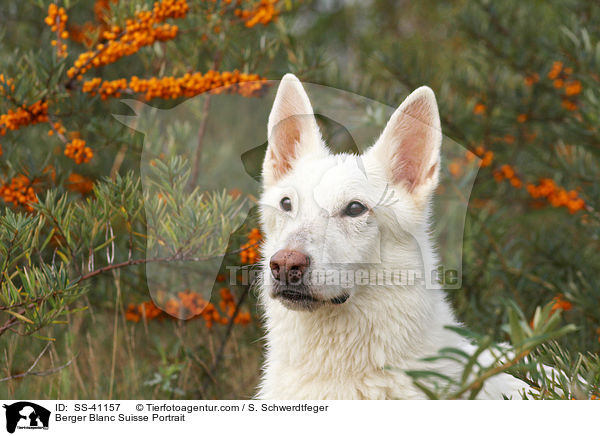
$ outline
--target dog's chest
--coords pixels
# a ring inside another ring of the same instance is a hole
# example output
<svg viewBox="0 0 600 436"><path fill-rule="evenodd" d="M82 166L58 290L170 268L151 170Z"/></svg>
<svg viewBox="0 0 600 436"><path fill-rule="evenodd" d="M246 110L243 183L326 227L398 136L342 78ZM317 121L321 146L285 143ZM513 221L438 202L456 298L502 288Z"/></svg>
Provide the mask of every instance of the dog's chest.
<svg viewBox="0 0 600 436"><path fill-rule="evenodd" d="M420 399L424 396L413 387L408 377L401 372L388 369L371 369L360 372L351 373L340 371L336 373L323 371L308 371L303 367L275 368L266 375L261 392L260 397L266 399L381 399Z"/></svg>
<svg viewBox="0 0 600 436"><path fill-rule="evenodd" d="M263 398L292 399L380 399L421 398L422 394L414 388L408 376L402 371L408 363L403 360L402 351L393 341L389 329L386 336L380 333L376 325L344 323L343 319L334 322L322 320L314 324L306 324L288 317L274 320L267 336L268 342L268 349L265 366L265 374L259 396Z"/></svg>

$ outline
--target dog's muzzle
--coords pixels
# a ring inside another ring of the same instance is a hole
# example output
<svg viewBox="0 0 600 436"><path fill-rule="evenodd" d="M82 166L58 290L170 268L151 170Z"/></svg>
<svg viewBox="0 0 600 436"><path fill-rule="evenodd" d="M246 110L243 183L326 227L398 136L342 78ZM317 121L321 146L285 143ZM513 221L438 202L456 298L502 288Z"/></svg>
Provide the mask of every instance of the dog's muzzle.
<svg viewBox="0 0 600 436"><path fill-rule="evenodd" d="M318 298L310 291L310 285L305 282L307 271L310 264L310 258L302 252L284 249L277 252L271 257L269 264L272 276L275 282L274 287L273 297L280 299L284 304L290 308L295 308L312 309L324 304L329 303L337 305L345 303L349 297L349 294L343 294L328 300L323 300Z"/></svg>

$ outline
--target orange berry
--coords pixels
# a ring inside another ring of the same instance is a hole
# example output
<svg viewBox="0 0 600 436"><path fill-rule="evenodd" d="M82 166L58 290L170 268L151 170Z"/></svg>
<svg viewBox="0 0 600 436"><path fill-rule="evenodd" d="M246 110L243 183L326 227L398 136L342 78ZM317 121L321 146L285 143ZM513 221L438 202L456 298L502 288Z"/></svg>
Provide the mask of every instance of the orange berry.
<svg viewBox="0 0 600 436"><path fill-rule="evenodd" d="M486 107L484 104L480 103L479 103L474 106L473 113L476 115L481 115L485 113Z"/></svg>
<svg viewBox="0 0 600 436"><path fill-rule="evenodd" d="M482 161L481 159L480 165L481 167L485 167L490 166L493 160L494 153L491 151L486 151L484 154Z"/></svg>
<svg viewBox="0 0 600 436"><path fill-rule="evenodd" d="M560 73L563 67L563 63L559 61L555 61L553 64L552 68L548 74L548 78L552 80L556 79Z"/></svg>
<svg viewBox="0 0 600 436"><path fill-rule="evenodd" d="M452 161L448 166L449 172L455 177L459 177L462 173L462 168L459 162L456 161Z"/></svg>
<svg viewBox="0 0 600 436"><path fill-rule="evenodd" d="M565 99L563 99L562 102L562 106L566 109L570 111L574 111L577 109L577 105L573 102L569 100Z"/></svg>
<svg viewBox="0 0 600 436"><path fill-rule="evenodd" d="M513 177L515 173L514 172L513 168L509 165L505 164L503 165L502 165L500 169L503 174L505 178L509 179Z"/></svg>
<svg viewBox="0 0 600 436"><path fill-rule="evenodd" d="M525 77L524 81L527 86L531 86L539 81L539 75L537 72L533 74Z"/></svg>
<svg viewBox="0 0 600 436"><path fill-rule="evenodd" d="M519 178L515 177L511 177L510 180L511 185L516 188L519 189L522 187L522 182Z"/></svg>
<svg viewBox="0 0 600 436"><path fill-rule="evenodd" d="M565 93L567 96L571 96L579 94L581 92L582 88L580 81L575 80L577 81L569 82L568 82L565 87Z"/></svg>

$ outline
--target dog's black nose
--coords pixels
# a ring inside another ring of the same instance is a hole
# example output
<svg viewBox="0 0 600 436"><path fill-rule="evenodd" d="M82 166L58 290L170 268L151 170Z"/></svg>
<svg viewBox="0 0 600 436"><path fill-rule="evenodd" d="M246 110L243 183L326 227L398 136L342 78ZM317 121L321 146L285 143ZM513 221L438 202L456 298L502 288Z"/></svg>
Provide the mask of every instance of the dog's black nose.
<svg viewBox="0 0 600 436"><path fill-rule="evenodd" d="M270 264L270 268L274 279L282 283L289 284L300 284L303 275L310 263L309 257L299 251L289 250L280 250L271 257Z"/></svg>

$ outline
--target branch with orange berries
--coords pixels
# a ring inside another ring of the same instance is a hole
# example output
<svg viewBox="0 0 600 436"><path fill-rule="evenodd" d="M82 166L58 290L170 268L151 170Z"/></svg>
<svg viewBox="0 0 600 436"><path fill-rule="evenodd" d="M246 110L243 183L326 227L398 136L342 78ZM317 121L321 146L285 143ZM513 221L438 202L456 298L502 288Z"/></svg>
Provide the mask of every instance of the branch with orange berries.
<svg viewBox="0 0 600 436"><path fill-rule="evenodd" d="M155 2L150 10L142 10L125 20L123 25L107 25L114 1L98 1L94 10L98 23L99 41L91 48L78 55L66 72L66 77L60 82L60 87L68 92L59 96L55 91L47 93L46 97L31 104L17 102L12 95L15 89L15 81L0 74L0 93L13 103L15 108L0 116L0 137L8 132L45 122L50 124L49 136L55 136L63 142L65 156L71 159L77 164L89 163L95 154L79 131L68 132L64 126L61 113L53 107L77 90L91 97L98 95L104 100L113 97L119 97L124 93L142 95L146 100L188 98L204 93L235 93L247 97L259 96L266 87L265 79L258 74L243 73L237 70L227 71L190 72L178 77L172 76L141 78L134 76L129 79L104 80L100 77L84 80L84 75L91 70L110 65L122 58L134 55L145 47L175 39L180 32L178 26L167 21L186 19L191 8L186 0L161 0ZM236 0L225 2L223 7L227 7L232 17L250 29L258 24L266 25L275 20L280 12L276 9L277 0L261 0L257 2ZM68 40L84 40L82 36L73 39L67 27L77 29L76 25L69 22L67 10L56 3L50 3L44 22L56 36L51 45L55 47L57 58L69 59ZM33 201L34 196L17 196L25 201ZM9 187L11 182L1 184L6 187L3 192L12 192ZM13 197L7 194L6 198L13 204ZM53 113L51 122L49 112Z"/></svg>

